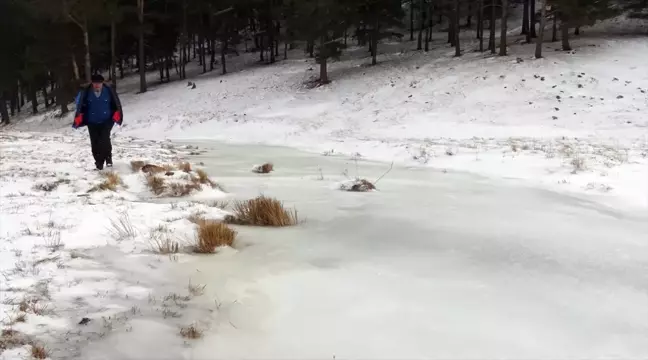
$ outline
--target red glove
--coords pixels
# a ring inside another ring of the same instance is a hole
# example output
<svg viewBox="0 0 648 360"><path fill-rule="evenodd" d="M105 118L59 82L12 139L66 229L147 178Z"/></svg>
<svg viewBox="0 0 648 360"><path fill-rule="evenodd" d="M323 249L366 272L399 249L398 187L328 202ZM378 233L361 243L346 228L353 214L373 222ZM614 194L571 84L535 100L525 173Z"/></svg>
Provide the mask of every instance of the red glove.
<svg viewBox="0 0 648 360"><path fill-rule="evenodd" d="M120 123L121 121L121 115L119 111L117 111L114 113L112 118L115 123Z"/></svg>
<svg viewBox="0 0 648 360"><path fill-rule="evenodd" d="M78 127L82 125L83 118L83 114L81 113L80 113L75 117L74 122L75 127Z"/></svg>

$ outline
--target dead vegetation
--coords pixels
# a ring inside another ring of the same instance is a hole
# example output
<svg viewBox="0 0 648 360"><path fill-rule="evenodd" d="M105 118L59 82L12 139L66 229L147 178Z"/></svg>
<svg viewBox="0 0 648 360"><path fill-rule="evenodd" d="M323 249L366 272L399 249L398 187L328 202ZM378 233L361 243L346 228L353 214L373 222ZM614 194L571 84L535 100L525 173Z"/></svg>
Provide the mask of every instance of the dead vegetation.
<svg viewBox="0 0 648 360"><path fill-rule="evenodd" d="M220 188L220 186L211 180L205 171L200 169L195 172L195 174L189 173L182 178L177 178L169 179L154 172L149 172L146 178L146 183L152 193L158 196L182 197L187 196L196 191L201 191L201 185L207 185L213 188ZM166 172L165 175L170 176L174 174L171 172ZM185 168L191 165L186 164Z"/></svg>
<svg viewBox="0 0 648 360"><path fill-rule="evenodd" d="M0 353L5 350L13 348L22 346L27 344L27 340L24 334L10 328L1 330L3 331L0 334Z"/></svg>
<svg viewBox="0 0 648 360"><path fill-rule="evenodd" d="M265 163L263 164L254 166L252 171L256 173L262 174L266 174L272 172L274 169L274 167L272 163Z"/></svg>
<svg viewBox="0 0 648 360"><path fill-rule="evenodd" d="M100 183L92 187L88 192L101 191L109 190L112 191L116 191L119 185L124 185L122 180L119 174L110 170L109 172L102 172L101 175L105 179Z"/></svg>
<svg viewBox="0 0 648 360"><path fill-rule="evenodd" d="M375 185L385 176L393 169L393 161L388 170L384 173L376 180L373 182L371 182L366 179L357 177L354 179L341 183L339 187L340 190L352 192L366 192L373 191L377 189ZM356 166L357 168L357 161Z"/></svg>
<svg viewBox="0 0 648 360"><path fill-rule="evenodd" d="M191 164L187 162L182 162L178 164L178 169L186 173L190 173L192 170Z"/></svg>
<svg viewBox="0 0 648 360"><path fill-rule="evenodd" d="M202 337L203 331L199 329L196 325L197 324L193 324L186 327L182 327L180 330L180 334L183 338L192 339L198 339Z"/></svg>
<svg viewBox="0 0 648 360"><path fill-rule="evenodd" d="M31 346L31 352L32 358L37 359L44 359L48 358L48 352L46 348L42 345L40 344L32 343Z"/></svg>
<svg viewBox="0 0 648 360"><path fill-rule="evenodd" d="M297 211L295 209L287 210L279 200L273 198L262 196L257 197L257 198L245 201L238 201L234 203L233 208L234 215L230 215L225 218L225 221L232 224L243 225L262 226L279 227L296 225L298 221Z"/></svg>
<svg viewBox="0 0 648 360"><path fill-rule="evenodd" d="M111 235L115 240L119 241L130 238L134 238L138 235L127 212L114 219L110 219L111 223L108 229Z"/></svg>
<svg viewBox="0 0 648 360"><path fill-rule="evenodd" d="M204 219L197 222L197 233L194 248L194 252L203 254L214 253L218 247L227 246L232 246L236 238L237 232L226 225L228 224Z"/></svg>
<svg viewBox="0 0 648 360"><path fill-rule="evenodd" d="M173 240L171 236L171 231L166 224L161 224L156 227L151 229L149 237L149 242L153 252L165 255L179 253L179 243Z"/></svg>
<svg viewBox="0 0 648 360"><path fill-rule="evenodd" d="M59 179L55 181L43 182L35 184L32 188L33 190L38 191L51 192L55 190L62 184L69 184L71 180L67 179Z"/></svg>
<svg viewBox="0 0 648 360"><path fill-rule="evenodd" d="M130 162L130 165L133 172L137 172L141 170L146 164L144 161L135 160Z"/></svg>

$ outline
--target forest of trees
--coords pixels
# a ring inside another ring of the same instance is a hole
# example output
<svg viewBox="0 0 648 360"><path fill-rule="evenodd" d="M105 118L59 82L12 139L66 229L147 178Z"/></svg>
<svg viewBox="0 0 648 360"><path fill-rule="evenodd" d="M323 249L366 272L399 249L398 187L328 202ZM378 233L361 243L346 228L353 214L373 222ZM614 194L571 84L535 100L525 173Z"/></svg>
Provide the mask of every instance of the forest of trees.
<svg viewBox="0 0 648 360"><path fill-rule="evenodd" d="M320 64L319 84L328 83L327 61L338 57L351 40L367 48L375 65L380 40L389 37L401 37L416 42L419 50L428 52L432 35L431 26L438 26L439 31L446 31L448 43L455 48L455 56L462 56L459 32L471 28L479 41L478 50L507 55L508 10L515 6L524 10L522 32L528 42L537 42L535 57L540 57L545 26L550 25L553 30L552 40L556 41L559 32L564 50L570 50L569 37L572 29L577 34L580 27L625 11L636 17L647 17L648 0L537 0L462 0L0 0L0 112L3 123L10 123L10 117L20 113L28 102L32 113L39 112L39 103L47 108L59 107L61 115L65 114L80 85L88 83L91 75L96 72L107 74L115 87L128 71L137 71L140 76L140 92L147 92L146 71L158 71L160 82L187 78L186 65L195 61L204 73L215 70L226 74L228 56L244 51L257 53L260 62L271 64L288 57L288 50L300 47Z"/></svg>

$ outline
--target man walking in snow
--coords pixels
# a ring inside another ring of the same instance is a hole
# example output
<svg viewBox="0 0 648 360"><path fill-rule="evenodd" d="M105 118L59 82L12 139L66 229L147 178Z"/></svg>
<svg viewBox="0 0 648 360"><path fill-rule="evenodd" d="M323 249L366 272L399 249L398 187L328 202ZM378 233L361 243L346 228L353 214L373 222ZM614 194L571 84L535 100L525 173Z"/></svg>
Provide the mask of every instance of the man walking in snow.
<svg viewBox="0 0 648 360"><path fill-rule="evenodd" d="M121 104L116 92L112 87L104 83L104 77L98 74L96 74L91 77L92 83L80 91L76 98L76 111L73 126L75 129L87 125L91 143L92 152L97 170L102 170L105 164L108 168L113 166L112 158L111 131L115 123L121 126L123 119L123 114Z"/></svg>

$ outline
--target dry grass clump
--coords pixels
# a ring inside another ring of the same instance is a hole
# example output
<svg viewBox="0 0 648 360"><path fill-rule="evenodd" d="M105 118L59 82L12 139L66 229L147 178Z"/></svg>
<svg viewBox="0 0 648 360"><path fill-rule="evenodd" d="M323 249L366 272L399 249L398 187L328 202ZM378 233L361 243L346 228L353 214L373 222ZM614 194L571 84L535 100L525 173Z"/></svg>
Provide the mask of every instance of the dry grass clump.
<svg viewBox="0 0 648 360"><path fill-rule="evenodd" d="M34 359L44 359L48 358L48 353L46 349L43 345L32 343L31 346L31 354Z"/></svg>
<svg viewBox="0 0 648 360"><path fill-rule="evenodd" d="M200 184L192 183L181 183L173 182L168 185L168 195L174 197L181 197L186 196L192 193L193 191L197 191L201 190Z"/></svg>
<svg viewBox="0 0 648 360"><path fill-rule="evenodd" d="M19 332L10 328L1 330L3 331L0 334L0 353L5 350L25 345L27 342L25 336Z"/></svg>
<svg viewBox="0 0 648 360"><path fill-rule="evenodd" d="M170 234L170 230L165 225L161 225L152 230L150 234L149 240L152 250L157 253L166 255L170 254L174 254L179 252L179 244L171 238Z"/></svg>
<svg viewBox="0 0 648 360"><path fill-rule="evenodd" d="M196 182L202 184L208 185L213 188L217 188L222 189L219 185L211 180L208 175L204 170L200 169L199 169L195 171L197 176L192 178L194 182Z"/></svg>
<svg viewBox="0 0 648 360"><path fill-rule="evenodd" d="M265 163L263 164L254 166L252 171L256 173L265 174L272 172L274 169L274 167L272 163Z"/></svg>
<svg viewBox="0 0 648 360"><path fill-rule="evenodd" d="M147 184L153 194L157 195L161 195L165 190L166 188L165 179L161 177L157 176L153 174L149 174L146 178Z"/></svg>
<svg viewBox="0 0 648 360"><path fill-rule="evenodd" d="M279 227L296 225L298 222L297 210L286 210L281 202L276 199L263 196L257 198L245 201L236 201L233 206L234 215L227 216L225 221L229 223L242 225L265 226Z"/></svg>
<svg viewBox="0 0 648 360"><path fill-rule="evenodd" d="M192 168L190 163L188 162L182 162L177 165L178 169L184 172L188 173L192 171Z"/></svg>
<svg viewBox="0 0 648 360"><path fill-rule="evenodd" d="M133 172L137 172L141 170L146 164L144 161L136 160L130 162L130 165Z"/></svg>
<svg viewBox="0 0 648 360"><path fill-rule="evenodd" d="M137 232L133 225L128 213L124 213L116 219L112 218L110 220L111 223L108 229L111 235L115 240L119 241L130 238L134 238L137 236Z"/></svg>
<svg viewBox="0 0 648 360"><path fill-rule="evenodd" d="M214 253L218 247L225 246L232 246L236 237L237 233L226 225L227 224L206 220L202 220L197 222L197 231L196 242L194 250L197 253Z"/></svg>
<svg viewBox="0 0 648 360"><path fill-rule="evenodd" d="M186 327L182 327L180 330L180 335L185 338L192 339L197 339L201 338L203 333L202 330L198 329L196 325L192 323L192 325Z"/></svg>
<svg viewBox="0 0 648 360"><path fill-rule="evenodd" d="M103 172L100 174L105 178L101 183L91 188L88 192L101 191L109 190L112 191L116 191L118 186L124 184L119 174L113 171Z"/></svg>

